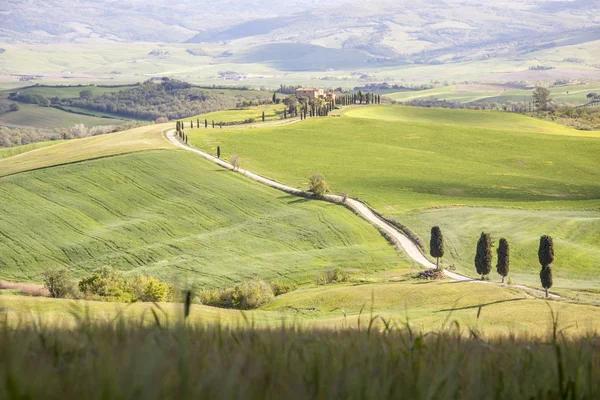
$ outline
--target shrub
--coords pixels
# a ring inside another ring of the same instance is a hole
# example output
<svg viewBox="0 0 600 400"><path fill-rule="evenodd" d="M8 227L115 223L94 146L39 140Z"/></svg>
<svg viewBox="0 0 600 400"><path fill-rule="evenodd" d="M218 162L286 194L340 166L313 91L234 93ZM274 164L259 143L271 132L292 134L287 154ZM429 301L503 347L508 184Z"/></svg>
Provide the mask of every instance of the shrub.
<svg viewBox="0 0 600 400"><path fill-rule="evenodd" d="M348 275L341 267L337 267L333 269L328 269L323 272L317 279L317 284L329 284L339 282L346 282L350 279Z"/></svg>
<svg viewBox="0 0 600 400"><path fill-rule="evenodd" d="M316 173L312 175L309 179L309 191L313 193L316 197L321 197L330 191L327 183L324 178L321 174Z"/></svg>
<svg viewBox="0 0 600 400"><path fill-rule="evenodd" d="M73 296L75 292L73 287L72 278L69 272L66 268L54 268L44 271L43 276L44 285L52 298L61 298Z"/></svg>
<svg viewBox="0 0 600 400"><path fill-rule="evenodd" d="M161 117L157 118L154 122L157 124L165 123L169 122L169 119L168 118L163 116L164 117Z"/></svg>
<svg viewBox="0 0 600 400"><path fill-rule="evenodd" d="M153 277L145 276L137 276L129 280L128 285L128 291L130 291L138 301L147 302L163 302L172 300L174 297L174 290L172 286Z"/></svg>
<svg viewBox="0 0 600 400"><path fill-rule="evenodd" d="M273 289L269 284L262 280L256 280L246 282L238 285L233 289L232 296L233 303L236 308L244 310L254 309L268 303L273 300L275 296Z"/></svg>
<svg viewBox="0 0 600 400"><path fill-rule="evenodd" d="M275 296L275 291L272 285L260 279L250 281L239 284L232 288L218 289L211 289L202 291L198 296L200 303L206 305L223 308L234 308L246 310L257 308L272 301Z"/></svg>
<svg viewBox="0 0 600 400"><path fill-rule="evenodd" d="M270 283L273 290L275 296L279 296L285 294L294 290L297 288L297 284L290 282L278 281L274 281Z"/></svg>
<svg viewBox="0 0 600 400"><path fill-rule="evenodd" d="M79 281L79 289L87 299L126 302L131 302L137 300L129 289L125 279L120 272L113 268L105 266L99 269L92 275Z"/></svg>
<svg viewBox="0 0 600 400"><path fill-rule="evenodd" d="M233 302L232 298L233 288L227 288L225 289L209 289L201 291L198 295L198 300L201 304L210 306L214 307L225 308L235 308Z"/></svg>

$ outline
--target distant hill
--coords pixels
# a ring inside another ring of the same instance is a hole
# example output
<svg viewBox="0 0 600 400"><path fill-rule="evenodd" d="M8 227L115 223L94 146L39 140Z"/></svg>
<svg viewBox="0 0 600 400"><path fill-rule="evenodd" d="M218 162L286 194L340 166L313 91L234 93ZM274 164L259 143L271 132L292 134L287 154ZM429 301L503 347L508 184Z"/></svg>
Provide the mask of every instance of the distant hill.
<svg viewBox="0 0 600 400"><path fill-rule="evenodd" d="M204 50L198 54L215 56L215 63L222 62L217 55L227 55L227 62L263 62L286 71L325 70L346 63L345 68L391 66L409 64L440 64L502 58L516 60L530 53L593 41L600 39L600 2L583 0L567 1L541 0L499 0L492 3L485 1L448 0L437 2L422 0L386 0L375 2L363 2L356 0L331 0L325 3L315 0L298 0L283 4L250 0L226 0L218 2L183 0L133 0L118 2L107 0L50 0L40 3L7 0L0 15L3 43L80 43L91 40L109 42L195 43ZM567 62L572 59L596 69L599 61L588 62L592 56L564 58L556 62Z"/></svg>

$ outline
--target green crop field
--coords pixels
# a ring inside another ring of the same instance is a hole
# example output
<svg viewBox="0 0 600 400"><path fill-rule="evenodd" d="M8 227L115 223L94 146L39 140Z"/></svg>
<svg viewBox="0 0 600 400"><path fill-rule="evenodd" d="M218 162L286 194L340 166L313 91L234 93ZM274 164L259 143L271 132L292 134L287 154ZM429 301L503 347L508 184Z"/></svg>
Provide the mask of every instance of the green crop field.
<svg viewBox="0 0 600 400"><path fill-rule="evenodd" d="M79 123L89 127L93 126L114 125L122 124L126 120L114 118L103 118L98 116L94 116L72 113L49 107L45 107L29 104L19 103L19 110L15 112L7 112L0 114L0 125L19 127L52 129L57 128L68 128Z"/></svg>
<svg viewBox="0 0 600 400"><path fill-rule="evenodd" d="M54 97L65 98L76 98L80 97L80 92L86 90L90 90L95 97L103 94L110 93L134 87L136 85L111 86L78 85L76 86L36 86L14 89L5 92L16 92L14 91L36 95L41 95L48 98Z"/></svg>
<svg viewBox="0 0 600 400"><path fill-rule="evenodd" d="M553 123L512 114L461 110L427 109L391 106L387 107L356 107L347 109L340 118L324 118L268 129L214 131L201 129L187 132L193 145L213 153L219 145L226 159L233 154L240 154L242 167L304 189L309 176L315 172L323 173L335 193L346 192L365 201L384 214L388 214L414 228L427 241L430 226L440 223L448 233L446 265L455 264L459 271L474 275L473 258L478 235L482 230L489 229L496 241L503 235L510 236L514 250L512 269L514 282L537 285L538 274L536 242L542 234L555 236L557 256L555 287L599 287L594 270L600 261L598 210L600 206L600 169L597 162L600 151L600 134L596 132L581 132ZM487 213L473 207L522 209L526 211L495 215L494 209ZM446 206L443 216L426 210ZM569 215L566 210L579 210Z"/></svg>
<svg viewBox="0 0 600 400"><path fill-rule="evenodd" d="M325 268L340 267L361 271L377 271L410 265L370 225L343 208L323 202L311 202L287 196L214 166L192 153L174 150L143 152L47 168L57 162L75 162L69 156L76 148L78 159L99 157L118 148L121 153L152 147L163 148L160 132L144 128L133 131L60 144L32 151L2 161L11 169L11 160L20 158L21 172L26 167L35 171L17 173L0 179L0 223L4 239L0 245L0 278L16 281L39 281L44 268L64 265L80 276L106 264L127 272L138 272L160 277L181 286L200 285L204 287L225 286L257 277L289 279L302 283L313 281L317 273ZM127 137L138 136L142 132L150 132L158 138L154 143L127 142ZM118 143L111 147L105 145L110 142Z"/></svg>
<svg viewBox="0 0 600 400"><path fill-rule="evenodd" d="M477 90L477 85L472 85L469 90L469 85L465 85L467 90L461 88L460 90L455 86L447 86L421 91L403 91L386 94L386 96L394 100L402 102L419 99L435 99L451 101L457 101L463 103L503 103L508 101L519 102L531 102L533 90L519 90L498 86L497 90L492 90L495 85L483 85L481 89ZM600 83L596 82L587 84L556 86L550 88L551 98L554 102L559 104L563 103L573 105L580 105L588 103L587 94L600 92Z"/></svg>
<svg viewBox="0 0 600 400"><path fill-rule="evenodd" d="M184 119L183 118L184 123L189 123L189 121L194 121L194 124L199 119L202 127L206 119L211 126L213 120L217 124L221 123L239 122L254 119L255 122L262 122L262 113L265 112L265 120L279 120L283 115L283 110L287 107L282 104L270 104L262 106L257 106L240 109L219 111L204 114Z"/></svg>
<svg viewBox="0 0 600 400"><path fill-rule="evenodd" d="M567 335L594 331L600 323L600 309L596 306L552 301L548 303L523 292L491 285L471 283L432 282L428 283L408 281L364 284L349 283L320 286L307 286L275 298L273 302L257 310L245 311L245 318L237 311L196 305L192 305L191 320L198 323L220 323L230 325L246 324L248 320L259 326L295 325L301 327L314 327L339 329L344 327L357 328L359 323L366 327L373 315L390 320L399 328L407 322L416 329L427 331L439 330L457 323L462 328L475 328L488 335L512 333L537 336L547 333L551 324L550 310L558 313L560 325ZM40 318L54 325L65 325L74 323L73 311L85 308L92 318L110 320L120 315L134 322L149 312L153 304L141 303L125 306L103 302L40 298L35 298L5 294L0 291L0 305L10 310L8 317L12 321ZM161 304L172 322L181 320L181 304ZM382 328L382 320L378 318L375 322L375 327Z"/></svg>
<svg viewBox="0 0 600 400"><path fill-rule="evenodd" d="M40 142L19 146L7 148L0 148L0 159L11 157L33 150L54 145L63 142L61 141L47 141L45 142Z"/></svg>

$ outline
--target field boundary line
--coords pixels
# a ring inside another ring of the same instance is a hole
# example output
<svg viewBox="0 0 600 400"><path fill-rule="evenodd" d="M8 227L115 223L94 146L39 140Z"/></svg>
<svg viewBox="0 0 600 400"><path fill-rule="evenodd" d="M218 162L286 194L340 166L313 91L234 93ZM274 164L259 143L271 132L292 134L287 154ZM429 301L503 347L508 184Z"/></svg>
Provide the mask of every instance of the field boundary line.
<svg viewBox="0 0 600 400"><path fill-rule="evenodd" d="M345 202L342 196L330 194L326 194L322 199L331 203L345 206L365 220L392 237L404 251L407 256L411 259L427 269L434 269L437 267L426 258L415 243L403 233L382 219L368 206L357 200L348 197ZM171 129L166 132L166 136L168 140L177 146L185 150L193 152L218 165L229 170L239 173L253 180L289 194L305 198L315 198L311 192L306 191L289 186L241 168L236 169L228 162L203 151L192 147L181 142L175 135L175 130ZM519 289L540 295L545 293L543 291L525 286L519 285L510 285L474 279L448 270L444 270L444 275L456 282L468 282L489 284ZM549 297L553 299L560 299L561 297L551 293Z"/></svg>

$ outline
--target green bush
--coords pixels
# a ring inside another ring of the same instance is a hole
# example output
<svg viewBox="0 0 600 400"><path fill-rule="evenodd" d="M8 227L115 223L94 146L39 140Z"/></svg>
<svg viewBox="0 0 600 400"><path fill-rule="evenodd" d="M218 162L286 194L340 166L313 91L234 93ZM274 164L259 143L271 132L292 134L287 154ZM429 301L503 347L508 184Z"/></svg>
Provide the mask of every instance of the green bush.
<svg viewBox="0 0 600 400"><path fill-rule="evenodd" d="M275 296L279 296L285 294L294 290L297 288L297 285L291 282L277 281L270 282Z"/></svg>
<svg viewBox="0 0 600 400"><path fill-rule="evenodd" d="M145 276L137 276L129 280L128 285L129 290L135 297L138 301L147 302L163 302L172 300L174 297L174 290L172 286L153 277Z"/></svg>
<svg viewBox="0 0 600 400"><path fill-rule="evenodd" d="M49 291L51 297L55 298L76 297L76 290L74 287L72 277L69 271L65 268L55 268L51 269L47 269L43 274L43 280L45 288Z"/></svg>
<svg viewBox="0 0 600 400"><path fill-rule="evenodd" d="M262 280L256 280L246 282L235 286L232 295L233 304L236 308L246 310L257 308L272 301L275 297L272 286Z"/></svg>
<svg viewBox="0 0 600 400"><path fill-rule="evenodd" d="M134 295L128 290L127 283L121 272L111 267L106 266L99 269L92 275L79 281L79 288L86 299L125 302L133 302L136 300Z"/></svg>
<svg viewBox="0 0 600 400"><path fill-rule="evenodd" d="M327 183L322 175L317 173L312 175L309 179L309 191L313 193L316 197L321 197L328 193L329 193L329 187Z"/></svg>
<svg viewBox="0 0 600 400"><path fill-rule="evenodd" d="M275 296L275 291L272 285L260 279L250 281L239 284L232 288L205 290L198 295L198 299L201 304L223 308L235 308L244 310L255 309L272 301Z"/></svg>
<svg viewBox="0 0 600 400"><path fill-rule="evenodd" d="M339 282L345 282L349 281L349 276L341 267L337 267L333 269L328 269L323 272L317 279L317 284L321 285L325 284L329 284Z"/></svg>
<svg viewBox="0 0 600 400"><path fill-rule="evenodd" d="M102 267L89 277L82 279L79 283L79 288L86 299L123 302L134 302L138 301L147 302L160 302L169 301L173 299L174 290L170 285L153 277L145 276L136 276L132 278L126 278L117 270L111 267Z"/></svg>

